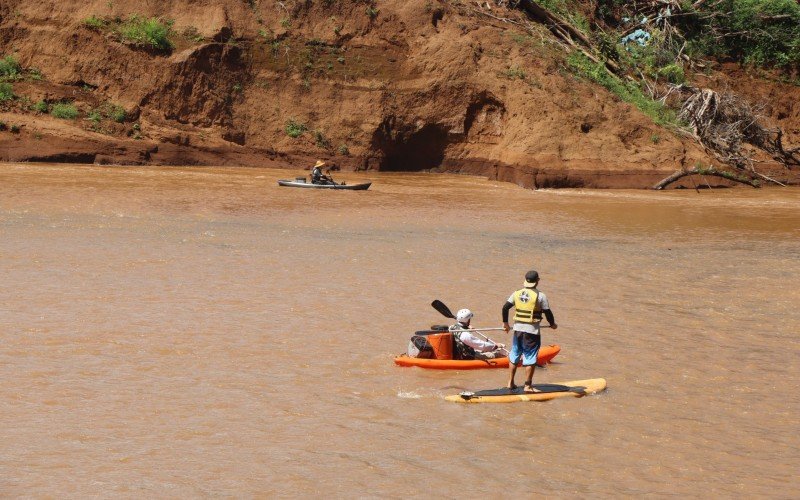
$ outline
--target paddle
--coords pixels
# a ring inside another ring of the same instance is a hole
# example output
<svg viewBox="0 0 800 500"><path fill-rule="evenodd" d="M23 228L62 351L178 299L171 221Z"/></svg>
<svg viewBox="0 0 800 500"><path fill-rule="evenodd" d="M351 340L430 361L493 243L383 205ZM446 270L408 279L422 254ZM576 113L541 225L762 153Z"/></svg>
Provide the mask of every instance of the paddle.
<svg viewBox="0 0 800 500"><path fill-rule="evenodd" d="M437 300L432 301L431 306L439 312L444 316L455 320L455 316L450 310L444 303L437 299Z"/></svg>
<svg viewBox="0 0 800 500"><path fill-rule="evenodd" d="M336 185L338 185L333 179L331 175L331 171L332 170L328 169L326 171L326 181L335 186Z"/></svg>
<svg viewBox="0 0 800 500"><path fill-rule="evenodd" d="M444 316L452 319L456 319L456 318L448 307L444 303L437 299L431 302L431 306L439 312ZM479 334L479 330L487 331L492 330L505 330L501 328L491 329L487 328L485 329L465 329L460 331L467 331L474 332L486 340L491 342L497 345L499 343L480 333ZM502 351L505 351L506 355L510 355L508 349L504 348L498 348Z"/></svg>
<svg viewBox="0 0 800 500"><path fill-rule="evenodd" d="M455 319L455 317L448 307L444 303L437 299L432 302L431 306L439 312L446 317L450 318ZM503 328L482 328L480 329L474 329L477 330L487 331L494 330L506 330ZM552 328L552 325L541 325L539 327Z"/></svg>

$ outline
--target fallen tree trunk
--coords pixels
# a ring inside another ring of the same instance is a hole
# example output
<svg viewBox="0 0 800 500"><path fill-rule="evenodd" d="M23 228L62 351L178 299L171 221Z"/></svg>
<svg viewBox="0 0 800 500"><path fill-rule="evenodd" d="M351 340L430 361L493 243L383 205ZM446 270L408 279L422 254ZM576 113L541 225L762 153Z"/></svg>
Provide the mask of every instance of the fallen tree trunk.
<svg viewBox="0 0 800 500"><path fill-rule="evenodd" d="M735 182L749 185L758 189L760 185L757 179L747 178L732 172L723 171L712 167L696 167L687 170L685 169L679 170L654 185L652 189L656 190L660 190L682 178L693 175L709 176L723 178Z"/></svg>

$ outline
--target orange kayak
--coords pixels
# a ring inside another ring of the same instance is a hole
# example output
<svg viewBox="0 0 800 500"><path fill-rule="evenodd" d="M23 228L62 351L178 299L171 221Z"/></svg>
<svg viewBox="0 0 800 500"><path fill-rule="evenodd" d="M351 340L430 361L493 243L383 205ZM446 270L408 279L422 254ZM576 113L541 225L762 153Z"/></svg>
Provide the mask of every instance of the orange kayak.
<svg viewBox="0 0 800 500"><path fill-rule="evenodd" d="M463 360L441 359L432 359L412 358L404 354L393 359L396 365L407 367L417 367L431 369L448 369L463 370L493 368L508 368L509 364L507 357L487 360ZM560 346L556 345L549 345L540 347L538 355L537 364L542 365L550 362L560 351Z"/></svg>

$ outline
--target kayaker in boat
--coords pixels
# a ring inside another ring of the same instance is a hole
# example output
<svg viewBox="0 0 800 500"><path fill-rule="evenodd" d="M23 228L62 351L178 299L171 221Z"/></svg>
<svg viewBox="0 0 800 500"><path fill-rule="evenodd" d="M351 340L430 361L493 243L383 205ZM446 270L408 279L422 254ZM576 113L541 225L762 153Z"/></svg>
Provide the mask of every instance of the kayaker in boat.
<svg viewBox="0 0 800 500"><path fill-rule="evenodd" d="M507 355L503 344L497 344L488 339L485 340L480 338L470 331L470 324L474 314L468 309L462 309L457 312L456 317L457 322L449 328L453 335L454 346L453 359L469 360L476 359L492 359L504 357Z"/></svg>
<svg viewBox="0 0 800 500"><path fill-rule="evenodd" d="M508 333L510 329L508 318L510 309L515 308L514 329L512 339L512 346L509 355L510 374L508 384L509 389L516 389L515 379L516 365L521 356L526 375L524 391L529 393L540 392L532 386L532 380L541 343L540 326L542 315L546 316L551 328L556 329L557 325L545 294L537 289L540 278L537 271L531 270L525 274L524 288L517 290L509 297L502 310L503 328Z"/></svg>
<svg viewBox="0 0 800 500"><path fill-rule="evenodd" d="M314 184L327 184L333 182L331 177L322 173L322 166L327 165L323 160L318 160L312 169L311 176L311 182Z"/></svg>

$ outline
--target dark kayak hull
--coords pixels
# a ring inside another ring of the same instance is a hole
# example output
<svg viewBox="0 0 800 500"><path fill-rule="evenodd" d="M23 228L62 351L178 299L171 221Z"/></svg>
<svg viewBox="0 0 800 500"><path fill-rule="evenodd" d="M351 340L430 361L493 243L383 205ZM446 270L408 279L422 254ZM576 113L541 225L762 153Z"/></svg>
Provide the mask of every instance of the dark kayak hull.
<svg viewBox="0 0 800 500"><path fill-rule="evenodd" d="M319 189L348 190L366 190L371 186L371 182L356 184L352 184L348 185L344 184L315 184L301 181L283 180L278 180L279 186L304 188Z"/></svg>

